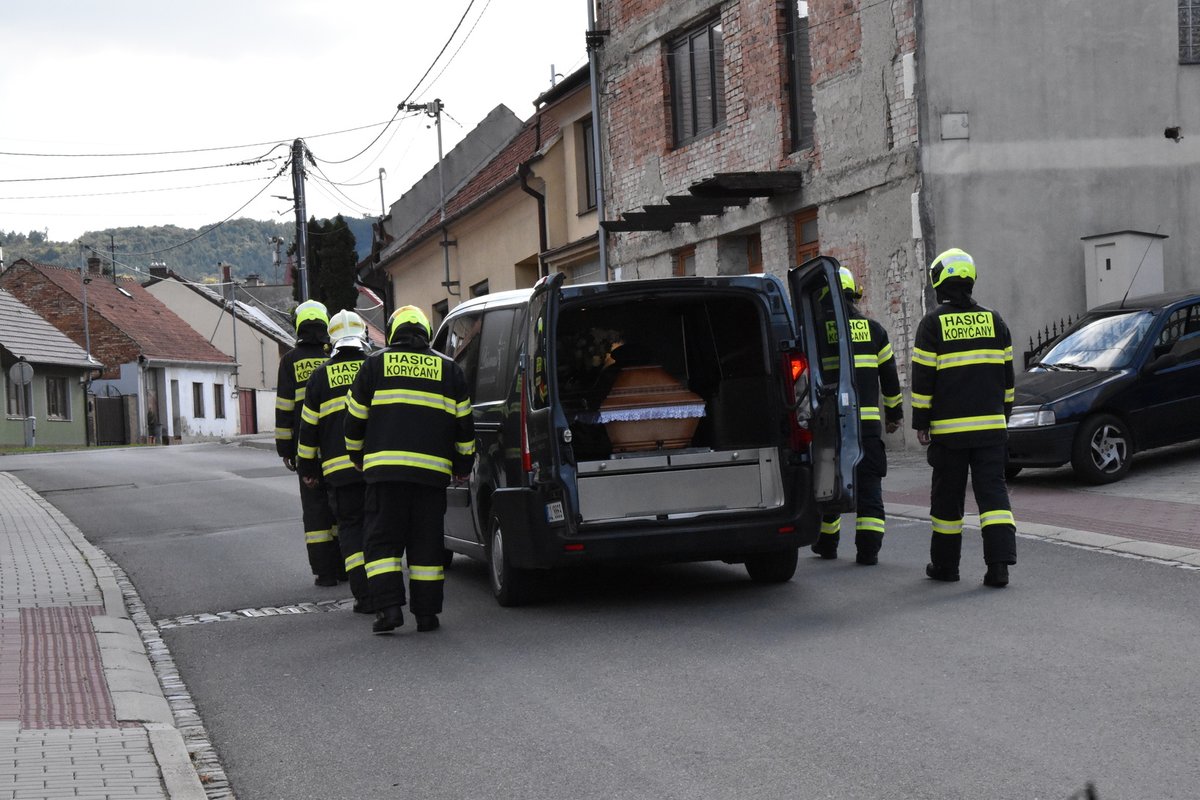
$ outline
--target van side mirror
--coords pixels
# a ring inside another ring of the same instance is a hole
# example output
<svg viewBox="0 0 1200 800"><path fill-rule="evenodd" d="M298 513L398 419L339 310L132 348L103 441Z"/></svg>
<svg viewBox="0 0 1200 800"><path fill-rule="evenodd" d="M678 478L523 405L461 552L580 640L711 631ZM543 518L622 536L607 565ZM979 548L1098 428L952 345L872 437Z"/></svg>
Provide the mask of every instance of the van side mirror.
<svg viewBox="0 0 1200 800"><path fill-rule="evenodd" d="M1168 352L1154 359L1144 366L1141 373L1146 374L1152 374L1162 370L1176 366L1179 362L1179 356L1172 352Z"/></svg>

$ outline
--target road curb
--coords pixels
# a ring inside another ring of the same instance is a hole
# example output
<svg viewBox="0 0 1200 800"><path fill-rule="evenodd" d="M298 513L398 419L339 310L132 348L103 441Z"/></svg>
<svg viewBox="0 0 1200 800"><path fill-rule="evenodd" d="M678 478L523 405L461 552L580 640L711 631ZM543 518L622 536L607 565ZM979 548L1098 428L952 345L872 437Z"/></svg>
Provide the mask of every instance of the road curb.
<svg viewBox="0 0 1200 800"><path fill-rule="evenodd" d="M1172 562L1192 568L1200 567L1200 549L1162 544L1089 531L1083 531L1017 520L1017 534L1048 541L1076 545L1119 554L1132 555L1159 561ZM888 504L887 515L922 522L929 522L930 516L928 510L923 507L903 504ZM964 517L964 527L980 529L978 514L969 514Z"/></svg>

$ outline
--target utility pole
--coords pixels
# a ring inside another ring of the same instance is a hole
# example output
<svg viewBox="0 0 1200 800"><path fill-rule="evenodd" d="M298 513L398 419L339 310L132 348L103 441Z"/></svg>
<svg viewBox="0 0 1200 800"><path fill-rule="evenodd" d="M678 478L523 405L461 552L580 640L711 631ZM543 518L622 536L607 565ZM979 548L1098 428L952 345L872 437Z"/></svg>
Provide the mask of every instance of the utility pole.
<svg viewBox="0 0 1200 800"><path fill-rule="evenodd" d="M304 192L305 169L304 162L306 147L302 139L297 138L292 144L292 167L293 191L296 219L296 237L297 279L301 303L309 299L307 268L307 252L308 240L305 197Z"/></svg>
<svg viewBox="0 0 1200 800"><path fill-rule="evenodd" d="M437 134L439 191L440 195L440 221L442 237L441 245L444 253L444 280L441 284L451 296L461 296L460 292L455 289L459 286L459 281L450 281L450 263L449 248L457 243L448 238L448 230L446 224L446 199L444 175L441 121L441 113L444 107L439 98L431 102L423 104L406 104L405 109L409 111L422 111L428 116L433 118Z"/></svg>
<svg viewBox="0 0 1200 800"><path fill-rule="evenodd" d="M115 260L115 242L114 235L110 233L110 259L112 270L112 276L114 285L117 285L117 264Z"/></svg>
<svg viewBox="0 0 1200 800"><path fill-rule="evenodd" d="M603 226L605 215L602 162L601 133L599 106L600 89L598 71L598 49L603 46L604 40L610 31L596 29L596 0L586 0L588 9L588 28L585 38L589 59L593 146L593 169L595 176L595 196L598 226L599 268L606 281L613 279L609 272L607 254L607 232Z"/></svg>

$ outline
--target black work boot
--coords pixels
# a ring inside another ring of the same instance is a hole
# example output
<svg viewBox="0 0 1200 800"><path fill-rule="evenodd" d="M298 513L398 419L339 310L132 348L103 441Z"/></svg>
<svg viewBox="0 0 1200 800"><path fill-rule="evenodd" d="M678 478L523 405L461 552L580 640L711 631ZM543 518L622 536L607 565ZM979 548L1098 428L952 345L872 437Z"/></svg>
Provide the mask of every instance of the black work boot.
<svg viewBox="0 0 1200 800"><path fill-rule="evenodd" d="M368 598L358 598L353 602L352 611L355 613L365 614L374 613L374 603Z"/></svg>
<svg viewBox="0 0 1200 800"><path fill-rule="evenodd" d="M928 577L934 580L946 582L956 582L960 580L959 572L957 567L936 566L934 563L927 564L925 572Z"/></svg>
<svg viewBox="0 0 1200 800"><path fill-rule="evenodd" d="M314 585L321 587L334 587L338 585L338 578L334 575L328 575L322 574L316 576L314 580Z"/></svg>
<svg viewBox="0 0 1200 800"><path fill-rule="evenodd" d="M420 615L416 617L416 628L418 632L431 632L437 630L440 626L438 615Z"/></svg>
<svg viewBox="0 0 1200 800"><path fill-rule="evenodd" d="M1009 582L1008 565L1001 563L989 564L983 581L984 585L995 588L1002 588L1007 586Z"/></svg>
<svg viewBox="0 0 1200 800"><path fill-rule="evenodd" d="M837 558L837 550L840 538L839 534L820 534L817 540L812 546L812 551L823 559L829 560Z"/></svg>
<svg viewBox="0 0 1200 800"><path fill-rule="evenodd" d="M403 625L403 615L401 606L397 605L392 605L376 611L376 618L372 629L375 634L387 633Z"/></svg>
<svg viewBox="0 0 1200 800"><path fill-rule="evenodd" d="M857 551L856 562L861 565L876 565L878 561L878 554L881 548L882 534L873 531L856 533L856 545Z"/></svg>

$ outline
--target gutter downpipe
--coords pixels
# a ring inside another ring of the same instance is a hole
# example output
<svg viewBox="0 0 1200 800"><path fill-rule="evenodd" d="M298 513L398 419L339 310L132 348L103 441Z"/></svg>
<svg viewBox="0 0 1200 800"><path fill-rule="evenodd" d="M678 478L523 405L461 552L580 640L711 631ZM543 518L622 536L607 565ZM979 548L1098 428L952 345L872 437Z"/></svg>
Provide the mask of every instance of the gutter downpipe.
<svg viewBox="0 0 1200 800"><path fill-rule="evenodd" d="M548 273L542 255L548 248L548 237L546 215L546 199L544 194L538 192L529 185L527 181L531 173L530 162L526 161L521 163L518 168L518 173L523 191L533 197L537 203L538 232L539 236L539 251L538 255L539 277L543 277Z"/></svg>
<svg viewBox="0 0 1200 800"><path fill-rule="evenodd" d="M613 279L609 272L607 253L607 233L603 226L605 215L600 124L598 62L597 50L602 44L607 31L596 31L596 0L586 0L588 12L588 30L585 38L589 57L591 104L593 139L593 166L596 184L595 191L598 228L599 262L600 269L606 280Z"/></svg>

